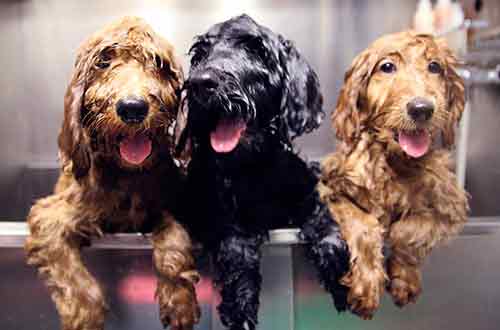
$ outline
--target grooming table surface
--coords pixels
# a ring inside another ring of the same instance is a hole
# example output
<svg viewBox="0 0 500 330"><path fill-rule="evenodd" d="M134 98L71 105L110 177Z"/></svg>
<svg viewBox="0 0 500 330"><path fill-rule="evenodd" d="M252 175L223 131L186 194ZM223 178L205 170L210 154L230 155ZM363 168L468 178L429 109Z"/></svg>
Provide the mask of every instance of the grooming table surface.
<svg viewBox="0 0 500 330"><path fill-rule="evenodd" d="M387 294L383 297L382 306L372 321L363 321L348 313L339 314L334 310L329 296L321 289L316 280L314 271L307 261L295 230L279 230L270 232L270 242L264 246L262 268L264 278L262 291L259 329L266 330L358 329L389 330L395 329L416 330L468 329L483 330L497 329L500 322L500 286L498 282L500 269L500 218L472 218L458 239L434 252L424 265L424 291L417 304L401 309L394 306ZM155 277L152 269L150 245L148 236L132 234L110 235L95 241L92 247L84 250L85 262L104 288L110 308L106 326L107 330L161 329L158 317L158 309L154 299ZM0 222L0 296L2 300L0 312L0 329L9 330L58 329L57 313L42 282L38 279L33 268L25 265L22 246L27 233L26 223ZM210 261L206 256L200 255L197 262L203 276L197 290L203 316L197 329L222 329L216 313L217 296L212 286Z"/></svg>

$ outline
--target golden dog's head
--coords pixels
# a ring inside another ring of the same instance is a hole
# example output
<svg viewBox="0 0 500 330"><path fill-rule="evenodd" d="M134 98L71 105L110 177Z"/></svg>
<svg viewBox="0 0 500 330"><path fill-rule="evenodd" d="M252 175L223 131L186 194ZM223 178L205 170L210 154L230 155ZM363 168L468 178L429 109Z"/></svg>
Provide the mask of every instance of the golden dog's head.
<svg viewBox="0 0 500 330"><path fill-rule="evenodd" d="M332 118L337 138L348 144L354 142L364 130L375 134L376 138L389 142L392 150L399 150L413 158L419 158L426 154L431 148L433 140L441 134L445 146L453 145L455 127L464 109L464 83L455 71L456 59L444 42L429 35L418 34L408 31L385 36L377 40L354 59L351 68L347 71L336 109Z"/></svg>
<svg viewBox="0 0 500 330"><path fill-rule="evenodd" d="M64 121L59 137L60 156L64 166L72 163L73 172L77 178L85 176L94 160L98 158L107 162L111 162L126 170L144 169L150 167L165 154L171 154L175 143L173 133L178 106L179 92L183 79L181 67L173 55L173 47L164 39L159 36L141 19L133 17L124 17L94 34L80 46L72 78L66 92Z"/></svg>

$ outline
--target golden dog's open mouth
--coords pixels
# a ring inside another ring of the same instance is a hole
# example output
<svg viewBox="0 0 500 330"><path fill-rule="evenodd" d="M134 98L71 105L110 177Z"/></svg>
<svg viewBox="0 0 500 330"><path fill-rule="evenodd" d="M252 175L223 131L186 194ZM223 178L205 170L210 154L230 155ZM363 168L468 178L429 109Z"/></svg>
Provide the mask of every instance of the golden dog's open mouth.
<svg viewBox="0 0 500 330"><path fill-rule="evenodd" d="M143 163L150 155L152 151L152 142L150 138L146 134L142 133L138 133L133 136L125 137L120 141L119 146L120 155L123 160L130 164L135 165L139 165Z"/></svg>
<svg viewBox="0 0 500 330"><path fill-rule="evenodd" d="M406 131L404 130L398 131L398 136L397 140L400 146L405 153L409 156L414 158L418 158L423 156L427 153L430 148L431 144L431 138L430 134L427 130L423 129L416 129L418 130Z"/></svg>

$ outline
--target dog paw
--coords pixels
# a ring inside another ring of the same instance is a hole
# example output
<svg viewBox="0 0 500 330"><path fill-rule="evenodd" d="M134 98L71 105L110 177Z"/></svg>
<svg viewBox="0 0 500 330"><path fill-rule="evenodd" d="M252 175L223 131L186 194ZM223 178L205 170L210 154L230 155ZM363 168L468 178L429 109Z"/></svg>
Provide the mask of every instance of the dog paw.
<svg viewBox="0 0 500 330"><path fill-rule="evenodd" d="M372 319L375 312L379 306L380 294L376 293L367 293L370 292L376 292L379 290L375 288L367 286L358 286L355 291L351 291L348 296L349 309L354 313L359 316L363 319L368 320Z"/></svg>
<svg viewBox="0 0 500 330"><path fill-rule="evenodd" d="M196 299L196 296L194 288L179 284L172 288L169 284L160 283L157 290L157 297L159 302L160 314L160 319L164 327L173 330L193 330L194 325L198 323L200 318L200 309Z"/></svg>
<svg viewBox="0 0 500 330"><path fill-rule="evenodd" d="M421 289L421 274L419 270L416 266L401 262L396 257L389 260L388 268L390 281L387 290L391 295L395 304L400 307L402 307L410 303L415 303L422 290Z"/></svg>
<svg viewBox="0 0 500 330"><path fill-rule="evenodd" d="M356 272L357 276L352 276L353 272L347 281L343 279L343 282L348 282L349 290L347 300L350 311L359 316L363 319L368 320L372 318L380 303L380 299L384 289L385 276L383 271L375 271L373 272L364 274L360 272Z"/></svg>
<svg viewBox="0 0 500 330"><path fill-rule="evenodd" d="M415 303L417 299L421 292L421 288L420 283L410 283L398 278L396 278L391 280L390 284L388 289L392 297L394 302L397 306L402 307L410 303Z"/></svg>

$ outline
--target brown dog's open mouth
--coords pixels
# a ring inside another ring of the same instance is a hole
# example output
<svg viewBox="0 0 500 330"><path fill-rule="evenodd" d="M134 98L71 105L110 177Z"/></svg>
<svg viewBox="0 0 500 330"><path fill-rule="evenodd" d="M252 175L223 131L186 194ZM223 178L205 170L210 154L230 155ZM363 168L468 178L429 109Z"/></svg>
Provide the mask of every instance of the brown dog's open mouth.
<svg viewBox="0 0 500 330"><path fill-rule="evenodd" d="M140 165L148 158L152 151L152 141L145 133L139 133L135 135L123 138L119 144L119 149L121 158L130 164L135 165Z"/></svg>
<svg viewBox="0 0 500 330"><path fill-rule="evenodd" d="M235 149L238 144L242 134L246 128L245 122L241 120L233 120L223 119L219 121L215 130L210 133L210 139L211 145L214 151L218 153L226 153L230 152Z"/></svg>
<svg viewBox="0 0 500 330"><path fill-rule="evenodd" d="M400 146L405 153L409 156L415 158L421 157L427 153L430 147L431 143L431 138L430 134L427 130L423 129L416 129L418 130L406 131L402 130L398 132L398 136L397 140Z"/></svg>

